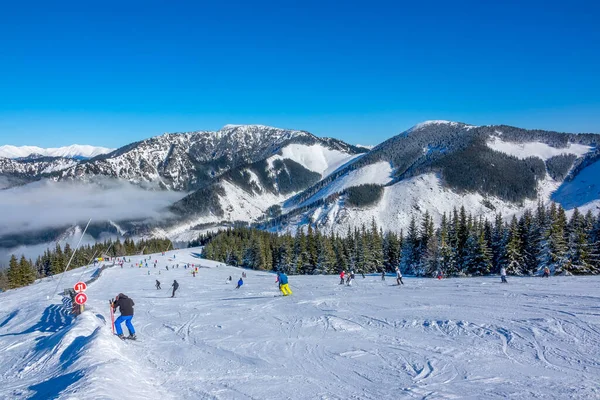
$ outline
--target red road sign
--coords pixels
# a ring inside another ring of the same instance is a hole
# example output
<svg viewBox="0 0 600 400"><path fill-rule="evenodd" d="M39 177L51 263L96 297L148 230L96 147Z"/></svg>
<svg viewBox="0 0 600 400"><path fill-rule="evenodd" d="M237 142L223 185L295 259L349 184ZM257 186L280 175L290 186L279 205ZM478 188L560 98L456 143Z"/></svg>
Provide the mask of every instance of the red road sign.
<svg viewBox="0 0 600 400"><path fill-rule="evenodd" d="M82 305L86 303L87 299L87 295L84 293L78 293L75 297L75 301L77 304Z"/></svg>
<svg viewBox="0 0 600 400"><path fill-rule="evenodd" d="M85 282L79 282L74 285L74 289L77 293L84 292L87 288L87 286Z"/></svg>

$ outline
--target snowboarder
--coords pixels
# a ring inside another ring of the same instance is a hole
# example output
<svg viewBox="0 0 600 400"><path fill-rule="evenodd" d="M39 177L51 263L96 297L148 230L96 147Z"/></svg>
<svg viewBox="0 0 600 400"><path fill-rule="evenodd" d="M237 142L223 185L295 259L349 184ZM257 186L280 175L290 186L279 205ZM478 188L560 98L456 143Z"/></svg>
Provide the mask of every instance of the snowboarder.
<svg viewBox="0 0 600 400"><path fill-rule="evenodd" d="M286 274L282 272L278 272L277 274L277 278L276 282L278 282L280 291L283 293L283 296L287 296L292 294L292 292L289 287L288 282L288 278Z"/></svg>
<svg viewBox="0 0 600 400"><path fill-rule="evenodd" d="M545 268L544 266L543 273L542 277L549 278L550 273L550 269L546 266Z"/></svg>
<svg viewBox="0 0 600 400"><path fill-rule="evenodd" d="M243 281L242 276L239 280L237 285L235 289L239 289L243 284Z"/></svg>
<svg viewBox="0 0 600 400"><path fill-rule="evenodd" d="M134 308L133 310L134 303L132 299L121 293L119 293L111 304L115 312L118 307L121 314L115 321L115 327L118 337L122 339L126 339L123 333L121 325L124 321L126 325L129 332L127 339L136 339L135 330L133 326L131 321L133 317L134 313Z"/></svg>
<svg viewBox="0 0 600 400"><path fill-rule="evenodd" d="M161 285L159 281L157 279L156 281L156 285L155 285L157 290L161 289Z"/></svg>
<svg viewBox="0 0 600 400"><path fill-rule="evenodd" d="M501 281L501 283L507 283L506 274L506 270L503 266L500 271Z"/></svg>
<svg viewBox="0 0 600 400"><path fill-rule="evenodd" d="M342 271L340 274L340 283L338 284L343 285L344 283L344 281L345 271Z"/></svg>
<svg viewBox="0 0 600 400"><path fill-rule="evenodd" d="M400 269L397 267L396 267L397 284L399 287L402 283L403 286L402 275Z"/></svg>
<svg viewBox="0 0 600 400"><path fill-rule="evenodd" d="M381 276L381 280L384 281L385 281L385 271L382 271Z"/></svg>
<svg viewBox="0 0 600 400"><path fill-rule="evenodd" d="M171 295L172 299L175 295L175 293L179 286L178 282L175 279L172 285L173 290L172 292L172 297Z"/></svg>

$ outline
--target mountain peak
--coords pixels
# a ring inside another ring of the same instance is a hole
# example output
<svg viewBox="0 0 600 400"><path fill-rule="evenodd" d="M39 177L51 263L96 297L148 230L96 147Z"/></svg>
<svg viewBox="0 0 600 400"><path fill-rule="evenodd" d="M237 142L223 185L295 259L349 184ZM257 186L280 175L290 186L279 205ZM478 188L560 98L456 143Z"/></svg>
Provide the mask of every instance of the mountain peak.
<svg viewBox="0 0 600 400"><path fill-rule="evenodd" d="M18 146L6 145L0 146L0 157L12 159L22 158L26 158L34 155L44 157L82 158L91 158L95 156L112 152L115 149L95 146L74 144L74 145L67 146L56 148L42 148L35 146Z"/></svg>

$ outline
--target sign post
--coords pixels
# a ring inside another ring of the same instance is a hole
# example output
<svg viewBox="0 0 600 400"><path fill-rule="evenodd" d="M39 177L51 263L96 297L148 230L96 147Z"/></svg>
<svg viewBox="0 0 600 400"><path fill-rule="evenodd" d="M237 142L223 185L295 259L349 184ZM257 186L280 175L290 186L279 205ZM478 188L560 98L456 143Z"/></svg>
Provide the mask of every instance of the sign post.
<svg viewBox="0 0 600 400"><path fill-rule="evenodd" d="M84 305L87 301L87 296L84 292L87 288L87 286L85 282L80 281L75 284L74 287L75 292L77 293L75 297L75 301L80 307L80 312L81 314L84 310Z"/></svg>

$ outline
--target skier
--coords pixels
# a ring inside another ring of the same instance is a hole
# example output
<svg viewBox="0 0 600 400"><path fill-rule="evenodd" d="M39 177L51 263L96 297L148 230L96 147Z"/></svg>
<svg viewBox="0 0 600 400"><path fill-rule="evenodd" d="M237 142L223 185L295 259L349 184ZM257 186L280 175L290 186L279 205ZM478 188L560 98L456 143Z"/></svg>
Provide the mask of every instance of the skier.
<svg viewBox="0 0 600 400"><path fill-rule="evenodd" d="M354 279L355 275L353 271L351 271L347 278L346 283L347 286L351 286Z"/></svg>
<svg viewBox="0 0 600 400"><path fill-rule="evenodd" d="M338 284L343 285L344 283L344 281L345 271L342 271L340 274L340 283Z"/></svg>
<svg viewBox="0 0 600 400"><path fill-rule="evenodd" d="M172 285L173 290L172 292L172 297L171 295L172 299L175 295L175 293L179 286L178 282L175 279Z"/></svg>
<svg viewBox="0 0 600 400"><path fill-rule="evenodd" d="M134 303L132 299L121 293L115 297L115 298L111 305L115 311L119 307L121 315L115 320L115 327L118 337L122 339L126 339L123 333L121 325L124 321L126 325L129 332L127 339L136 339L135 330L133 326L131 321L133 317L134 313L134 308L133 310Z"/></svg>
<svg viewBox="0 0 600 400"><path fill-rule="evenodd" d="M361 274L364 280L366 278L363 271L362 273L361 271Z"/></svg>
<svg viewBox="0 0 600 400"><path fill-rule="evenodd" d="M292 292L289 287L288 282L288 278L286 274L282 272L278 272L277 274L277 278L276 282L278 282L280 291L283 293L283 296L287 296L292 294Z"/></svg>
<svg viewBox="0 0 600 400"><path fill-rule="evenodd" d="M167 265L166 268L167 272L169 269Z"/></svg>
<svg viewBox="0 0 600 400"><path fill-rule="evenodd" d="M196 272L194 271L192 271L193 278L194 277L196 276Z"/></svg>
<svg viewBox="0 0 600 400"><path fill-rule="evenodd" d="M244 278L246 278L246 274L244 271L242 274L243 279Z"/></svg>
<svg viewBox="0 0 600 400"><path fill-rule="evenodd" d="M503 266L500 271L501 281L501 283L507 283L506 274L506 270Z"/></svg>
<svg viewBox="0 0 600 400"><path fill-rule="evenodd" d="M543 273L542 277L549 278L550 273L550 269L546 266L545 268L544 266Z"/></svg>
<svg viewBox="0 0 600 400"><path fill-rule="evenodd" d="M385 271L382 271L381 276L381 280L384 281L385 281Z"/></svg>
<svg viewBox="0 0 600 400"><path fill-rule="evenodd" d="M399 287L402 283L403 286L402 275L400 269L397 267L396 267L397 284Z"/></svg>
<svg viewBox="0 0 600 400"><path fill-rule="evenodd" d="M242 276L239 280L237 285L235 289L239 289L243 284L243 281Z"/></svg>
<svg viewBox="0 0 600 400"><path fill-rule="evenodd" d="M161 285L159 281L157 279L156 281L156 285L155 285L157 290L161 289Z"/></svg>
<svg viewBox="0 0 600 400"><path fill-rule="evenodd" d="M443 278L443 274L441 270L438 270L437 275L437 279L440 280Z"/></svg>
<svg viewBox="0 0 600 400"><path fill-rule="evenodd" d="M226 284L228 284L232 281L232 277L230 275L226 281Z"/></svg>

